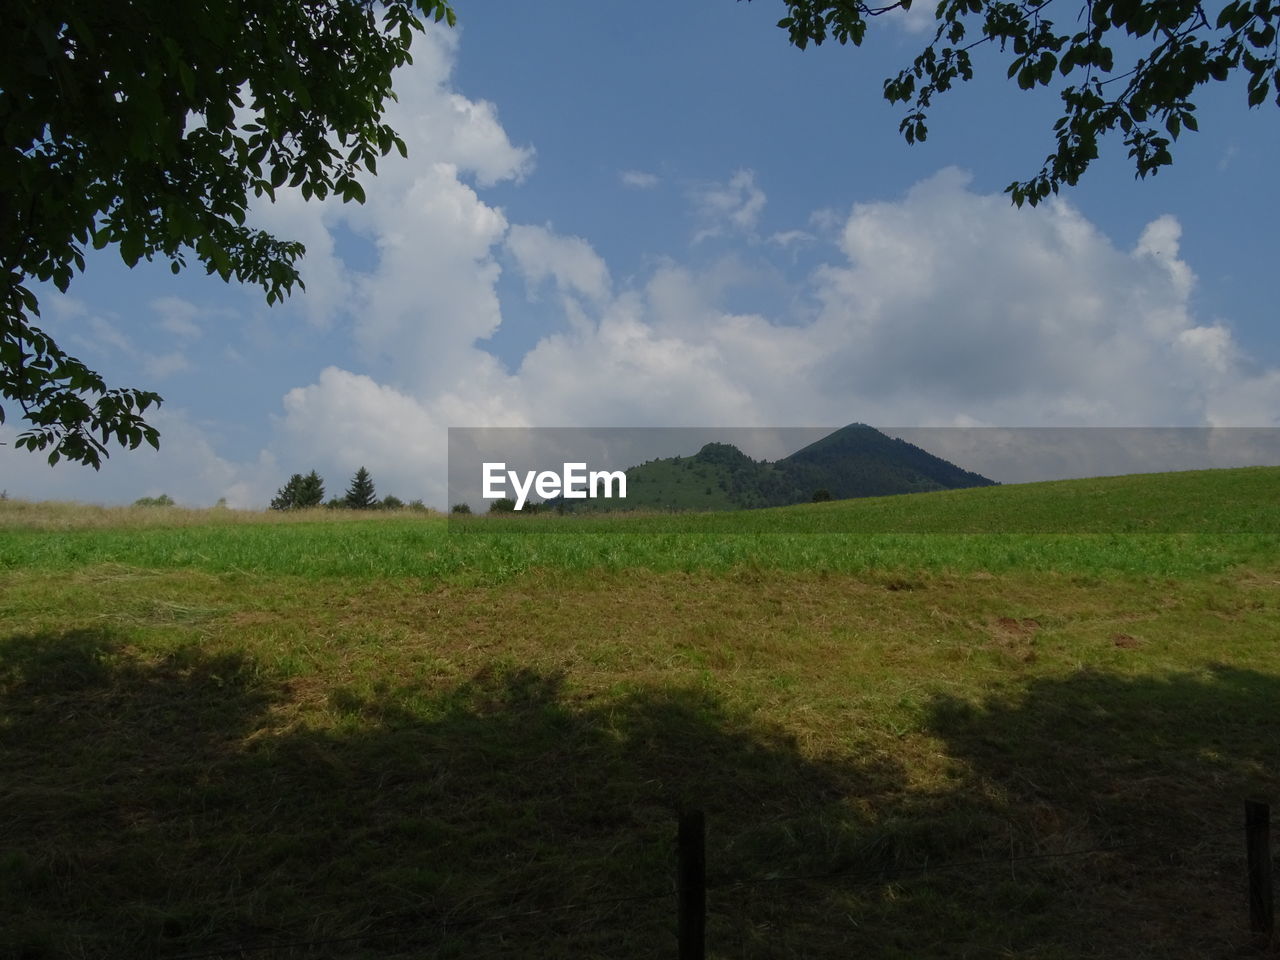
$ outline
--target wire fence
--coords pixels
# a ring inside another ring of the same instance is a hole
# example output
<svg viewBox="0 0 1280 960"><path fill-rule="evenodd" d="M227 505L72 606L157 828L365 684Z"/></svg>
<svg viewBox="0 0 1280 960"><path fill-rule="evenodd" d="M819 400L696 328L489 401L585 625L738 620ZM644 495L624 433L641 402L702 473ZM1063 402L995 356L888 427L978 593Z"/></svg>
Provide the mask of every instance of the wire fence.
<svg viewBox="0 0 1280 960"><path fill-rule="evenodd" d="M846 887L871 886L922 879L941 873L1075 859L1141 849L1152 850L1156 847L1149 839L1061 851L972 859L928 862L910 867L870 870L854 864L820 872L706 879L705 819L701 811L688 811L680 817L677 833L674 883L665 891L629 896L580 899L546 907L501 912L462 914L452 912L420 917L414 923L340 937L234 943L187 953L156 953L163 960L215 960L226 957L251 957L283 952L421 938L429 932L439 938L471 928L589 910L663 901L675 904L675 935L678 960L704 960L706 948L706 897L708 892L743 891L794 883L842 882ZM1270 806L1262 801L1246 801L1244 825L1180 837L1181 843L1206 841L1227 836L1243 836L1245 843L1250 933L1271 942L1275 936L1273 870L1274 864L1270 836ZM513 893L508 899L516 903L533 893Z"/></svg>

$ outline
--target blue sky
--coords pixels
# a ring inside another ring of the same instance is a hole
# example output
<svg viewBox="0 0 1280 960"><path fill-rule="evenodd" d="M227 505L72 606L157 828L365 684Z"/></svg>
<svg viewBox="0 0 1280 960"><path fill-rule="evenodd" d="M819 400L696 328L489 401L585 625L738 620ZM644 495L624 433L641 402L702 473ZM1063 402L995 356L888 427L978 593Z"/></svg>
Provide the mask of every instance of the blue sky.
<svg viewBox="0 0 1280 960"><path fill-rule="evenodd" d="M165 397L162 452L116 452L100 473L0 448L0 484L11 496L121 502L165 491L183 503L262 506L291 473L317 468L335 493L365 464L383 491L443 506L447 426L804 425L860 421L890 425L1275 426L1280 402L1280 338L1274 285L1280 110L1246 110L1242 85L1233 81L1202 93L1199 134L1183 136L1172 168L1137 182L1117 139L1076 189L1038 211L1012 209L1001 189L1034 173L1049 149L1055 96L1016 91L997 62L935 104L928 142L908 147L879 88L926 40L917 15L877 21L864 48L793 49L775 23L784 8L774 1L614 4L568 0L542 5L463 0L459 28L420 39L392 121L411 144L409 160L383 162L362 208L288 198L254 212L258 224L308 244L307 292L269 310L259 293L190 272L174 278L165 266L126 269L112 251L96 254L65 296L42 290L45 324L67 348L118 384L155 388Z"/></svg>

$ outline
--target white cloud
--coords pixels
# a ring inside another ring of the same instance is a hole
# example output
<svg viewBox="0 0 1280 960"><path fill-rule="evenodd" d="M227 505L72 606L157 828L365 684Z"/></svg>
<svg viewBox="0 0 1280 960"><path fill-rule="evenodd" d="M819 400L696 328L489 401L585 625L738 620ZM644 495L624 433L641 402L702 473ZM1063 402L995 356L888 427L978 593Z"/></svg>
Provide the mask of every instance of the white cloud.
<svg viewBox="0 0 1280 960"><path fill-rule="evenodd" d="M637 170L625 170L620 172L620 181L624 186L635 189L651 189L657 186L660 181L656 174Z"/></svg>
<svg viewBox="0 0 1280 960"><path fill-rule="evenodd" d="M202 332L196 321L201 315L201 309L187 300L174 296L168 296L152 300L150 306L157 315L160 328L176 336L187 339L195 339L200 337Z"/></svg>
<svg viewBox="0 0 1280 960"><path fill-rule="evenodd" d="M412 179L412 170L424 161L448 163L474 178L482 188L507 180L520 181L533 170L534 149L512 145L499 121L496 107L491 102L470 100L450 89L459 37L455 31L433 27L414 44L414 64L397 72L392 80L399 99L387 110L387 122L400 133L409 150L409 164L380 163L378 181L389 172L400 181Z"/></svg>
<svg viewBox="0 0 1280 960"><path fill-rule="evenodd" d="M137 353L128 339L115 325L98 315L92 315L87 318L88 337L83 337L82 342L100 349L110 348L131 356Z"/></svg>
<svg viewBox="0 0 1280 960"><path fill-rule="evenodd" d="M265 230L279 239L302 242L306 252L296 265L306 291L295 290L287 302L301 310L309 321L318 327L326 328L335 323L351 296L352 278L337 251L335 239L330 228L338 223L344 215L343 205L338 200L306 201L299 190L283 187L276 191L275 202L260 202L252 209L252 226ZM260 288L246 287L244 292L257 305L263 303L263 294Z"/></svg>
<svg viewBox="0 0 1280 960"><path fill-rule="evenodd" d="M402 95L393 120L410 143L411 161L385 158L364 205L304 204L290 195L259 213L260 221L310 244L300 309L319 322L340 323L357 351L307 384L284 391L271 453L241 464L220 458L210 432L166 411L162 459L134 453L112 458L113 495L126 500L157 491L263 505L288 474L317 467L336 490L361 464L371 470L381 492L443 505L447 426L526 425L756 425L845 423L1047 425L1272 425L1280 404L1280 371L1250 368L1225 322L1198 318L1193 311L1194 273L1180 255L1181 227L1173 217L1156 218L1129 249L1106 236L1065 201L1017 211L1004 196L974 193L965 174L947 169L899 197L811 215L812 234L793 229L757 242L766 193L749 169L691 193L699 239L752 244L748 266L729 255L706 268L664 259L638 280L621 284L587 238L557 234L547 226L514 224L482 195L486 185L528 177L533 151L510 144L492 105L465 99L450 88L455 36L434 31L397 87ZM531 290L553 283L568 322L541 337L510 373L482 346L522 304L500 302L498 253L508 252ZM143 355L106 319L68 298L49 301L55 321L142 363L178 372L181 353ZM765 310L749 299L770 256L786 260L801 242L827 261ZM374 266L356 271L342 261L335 235L341 225L369 240ZM189 339L196 320L183 300L152 303L168 333Z"/></svg>
<svg viewBox="0 0 1280 960"><path fill-rule="evenodd" d="M844 219L836 257L814 274L802 292L819 304L812 318L734 313L722 306L736 285L721 269L694 271L673 263L661 264L642 287L624 292L599 311L593 324L545 339L528 355L510 383L542 423L707 423L744 424L873 422L1113 425L1270 424L1274 415L1278 373L1251 374L1225 324L1197 322L1190 307L1195 275L1178 254L1179 224L1168 216L1151 222L1131 251L1119 248L1067 203L1057 202L1032 211L1012 208L1005 197L974 194L965 175L951 169L921 183L899 200L856 205Z"/></svg>
<svg viewBox="0 0 1280 960"><path fill-rule="evenodd" d="M519 405L507 405L515 392L501 386L494 390L443 391L427 402L361 374L334 367L324 369L315 383L289 391L283 399L284 415L277 421L278 455L299 470L315 468L335 485L339 477L344 485L361 465L369 469L380 495L392 493L404 500L421 498L438 507L446 506L447 427L483 425L530 426Z"/></svg>
<svg viewBox="0 0 1280 960"><path fill-rule="evenodd" d="M332 367L325 369L315 384L291 390L283 399L285 414L280 425L283 451L289 453L298 470L316 468L330 481L330 495L337 493L338 479L345 483L361 465L370 470L380 496L392 493L405 500L423 497L442 498L445 455L443 430L427 409L415 399L368 377Z"/></svg>
<svg viewBox="0 0 1280 960"><path fill-rule="evenodd" d="M112 320L91 311L82 303L69 297L51 299L50 319L53 323L52 331L65 346L84 351L87 356L111 359L111 380L121 368L126 374L134 369L139 370L150 380L164 380L190 368L186 355L178 349L160 353L138 347ZM186 322L180 313L174 313L180 322ZM90 365L101 367L101 363L95 362Z"/></svg>
<svg viewBox="0 0 1280 960"><path fill-rule="evenodd" d="M602 303L608 296L610 289L609 272L604 262L584 239L579 237L557 235L548 227L518 225L511 228L506 239L507 248L512 254L531 291L550 277L562 293L574 293Z"/></svg>
<svg viewBox="0 0 1280 960"><path fill-rule="evenodd" d="M801 230L790 230L773 233L769 238L769 242L785 249L813 242L815 239L812 234Z"/></svg>
<svg viewBox="0 0 1280 960"><path fill-rule="evenodd" d="M130 503L141 497L167 494L182 506L208 507L225 497L229 506L241 508L264 508L281 481L276 478L281 471L272 454L264 451L254 462L237 463L219 456L206 428L192 421L184 411L166 409L149 413L147 419L161 431L162 441L159 452L145 445L129 452L113 446L99 471L65 461L51 468L44 454L17 451L11 445L21 431L13 425L0 426L0 485L13 497L32 500L78 500L94 503Z"/></svg>
<svg viewBox="0 0 1280 960"><path fill-rule="evenodd" d="M176 374L190 369L190 364L184 354L179 351L171 351L164 354L146 354L142 359L142 366L148 377L152 379L166 379Z"/></svg>
<svg viewBox="0 0 1280 960"><path fill-rule="evenodd" d="M1280 371L1252 369L1223 322L1201 322L1192 313L1195 276L1179 254L1180 226L1169 216L1153 220L1130 250L1116 245L1064 201L1019 212L1002 196L976 194L964 174L950 169L918 184L900 199L854 205L845 217L827 261L794 292L798 307L779 316L729 310L725 303L750 286L754 269L727 257L701 270L666 260L640 283L612 291L607 267L586 241L536 226L511 227L445 164L420 171L400 208L381 205L379 264L353 302L369 306L352 333L374 351L399 357L390 380L335 367L286 394L273 448L281 475L268 490L259 464L221 465L197 435L168 433L165 444L190 444L198 467L225 489L267 498L286 473L316 467L334 484L364 465L383 491L444 506L447 426L839 424L856 420L889 425L1273 425L1280 405ZM477 343L502 321L493 251L503 241L530 283L555 282L571 322L544 336L510 374Z"/></svg>
<svg viewBox="0 0 1280 960"><path fill-rule="evenodd" d="M731 234L753 235L760 215L766 203L766 194L757 186L754 171L744 169L735 172L726 183L705 185L691 192L698 218L704 225L694 236L694 243L713 237Z"/></svg>
<svg viewBox="0 0 1280 960"><path fill-rule="evenodd" d="M407 143L408 160L394 151L380 160L376 178L365 178L366 204L344 203L334 197L322 202L305 202L298 191L277 190L277 201L255 207L255 222L279 236L303 241L308 249L300 268L307 292L293 298L313 321L327 326L343 313L356 316L360 342L367 351L404 357L403 337L418 329L428 341L435 332L456 330L466 341L478 328L491 332L498 322L496 303L481 303L497 269L488 253L507 228L502 212L483 204L468 180L483 188L505 180L520 181L533 169L534 150L512 144L501 126L494 104L460 97L450 86L458 42L456 32L432 26L414 43L414 65L400 69L392 79L399 99L389 104L386 119ZM370 276L349 269L339 254L333 232L341 224L372 242L379 255L379 268ZM439 355L418 343L408 362Z"/></svg>
<svg viewBox="0 0 1280 960"><path fill-rule="evenodd" d="M900 8L892 11L888 15L888 19L908 34L919 35L934 31L938 23L935 5L918 0L907 11Z"/></svg>

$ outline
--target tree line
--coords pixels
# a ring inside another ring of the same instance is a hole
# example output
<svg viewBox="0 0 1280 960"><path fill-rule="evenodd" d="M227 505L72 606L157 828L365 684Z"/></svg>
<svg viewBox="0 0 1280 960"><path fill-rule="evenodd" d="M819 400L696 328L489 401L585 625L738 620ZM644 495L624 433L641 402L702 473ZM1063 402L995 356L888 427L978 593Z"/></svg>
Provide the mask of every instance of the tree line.
<svg viewBox="0 0 1280 960"><path fill-rule="evenodd" d="M379 499L376 494L375 483L366 468L361 466L355 474L344 495L325 500L324 481L314 469L306 475L295 473L279 490L269 505L272 510L286 510L312 508L324 506L332 509L387 510L408 508L423 511L427 509L421 498L406 503L394 495L387 495Z"/></svg>

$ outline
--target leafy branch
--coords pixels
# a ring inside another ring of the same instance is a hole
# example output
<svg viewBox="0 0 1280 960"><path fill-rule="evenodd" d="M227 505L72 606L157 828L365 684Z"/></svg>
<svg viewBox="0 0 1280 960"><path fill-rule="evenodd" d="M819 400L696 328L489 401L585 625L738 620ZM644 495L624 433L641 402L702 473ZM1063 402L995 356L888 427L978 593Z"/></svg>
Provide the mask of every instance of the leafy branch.
<svg viewBox="0 0 1280 960"><path fill-rule="evenodd" d="M928 114L936 96L975 76L973 50L986 45L1008 58L1006 75L1024 90L1058 85L1063 110L1052 126L1056 145L1037 174L1006 187L1014 203L1035 205L1067 186L1075 185L1099 153L1099 139L1118 129L1140 179L1172 163L1172 145L1184 130L1198 131L1194 91L1211 81L1224 81L1237 71L1245 72L1248 106L1256 108L1272 96L1280 107L1277 24L1280 0L1230 0L1212 20L1197 0L1089 0L1077 10L1076 29L1063 31L1046 15L1055 0L942 0L937 6L935 36L909 66L884 82L885 99L908 107L898 128L908 143L926 140ZM862 45L870 18L911 7L910 0L878 7L848 0L784 0L789 14L778 22L799 49L832 37L842 44ZM1124 37L1125 50L1136 49L1136 60L1117 73L1115 43ZM1106 87L1125 80L1120 92L1109 96Z"/></svg>
<svg viewBox="0 0 1280 960"><path fill-rule="evenodd" d="M0 398L17 404L29 426L16 445L99 467L111 439L130 449L160 439L142 415L162 401L153 391L113 389L34 324L40 308L29 281L49 282L63 292L85 267L85 249L115 246L126 265L159 259L179 274L193 255L209 274L262 288L270 305L303 286L296 265L305 247L246 225L250 204L288 185L308 199L338 196L345 202L366 200L359 178L392 150L406 155L405 143L383 119L394 70L411 62L410 44L427 19L456 23L448 0L243 0L235 5L178 4L165 0L104 4L96 0L46 0L0 5Z"/></svg>

